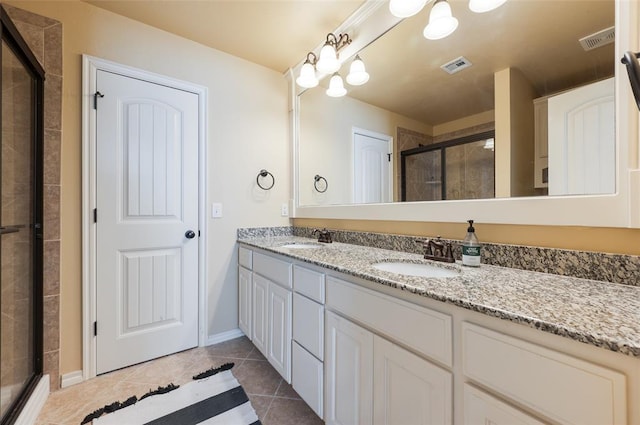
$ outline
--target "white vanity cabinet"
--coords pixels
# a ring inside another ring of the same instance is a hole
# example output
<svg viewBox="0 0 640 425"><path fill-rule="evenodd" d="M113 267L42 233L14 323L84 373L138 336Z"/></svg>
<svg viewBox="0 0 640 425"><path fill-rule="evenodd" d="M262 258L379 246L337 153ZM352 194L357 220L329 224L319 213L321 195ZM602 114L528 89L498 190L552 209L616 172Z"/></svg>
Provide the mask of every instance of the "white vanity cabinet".
<svg viewBox="0 0 640 425"><path fill-rule="evenodd" d="M252 339L252 266L252 251L239 246L238 286L238 295L239 303L238 307L239 317L238 316L239 327L246 336L250 339Z"/></svg>
<svg viewBox="0 0 640 425"><path fill-rule="evenodd" d="M376 424L536 425L543 424L592 425L640 425L640 361L635 357L625 355L478 312L403 291L265 251L245 249L239 260L239 322L244 332L314 411L329 424Z"/></svg>
<svg viewBox="0 0 640 425"><path fill-rule="evenodd" d="M291 382L292 295L292 263L241 247L239 247L239 272L238 277L239 293L239 327L252 341L270 363L283 377L287 382Z"/></svg>
<svg viewBox="0 0 640 425"><path fill-rule="evenodd" d="M325 419L328 424L412 424L419 425L452 423L452 372L424 358L431 355L447 364L451 364L451 322L449 316L375 292L332 277L327 277L327 308L343 316L327 312L326 353L326 402L327 410ZM401 347L399 343L411 347L424 347L417 355ZM368 329L355 324L351 319L364 324Z"/></svg>

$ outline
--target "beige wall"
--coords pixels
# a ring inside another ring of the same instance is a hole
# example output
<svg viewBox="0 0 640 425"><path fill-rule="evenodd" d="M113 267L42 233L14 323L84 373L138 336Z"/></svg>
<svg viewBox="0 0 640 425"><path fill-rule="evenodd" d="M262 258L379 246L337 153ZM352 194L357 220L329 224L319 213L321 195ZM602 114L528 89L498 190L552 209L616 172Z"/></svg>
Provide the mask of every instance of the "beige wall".
<svg viewBox="0 0 640 425"><path fill-rule="evenodd" d="M480 126L484 124L491 123L495 120L495 110L490 110L484 112L465 117L459 119L434 126L432 135L435 137L451 133L455 133L461 130L473 127Z"/></svg>
<svg viewBox="0 0 640 425"><path fill-rule="evenodd" d="M530 196L535 194L533 179L534 175L533 167L534 149L534 120L533 101L537 96L532 86L519 70L512 68L508 68L495 73L495 126L496 130L495 145L495 162L496 166L495 173L496 197Z"/></svg>
<svg viewBox="0 0 640 425"><path fill-rule="evenodd" d="M71 1L8 1L13 5L60 21L63 25L63 115L61 221L63 240L61 251L61 374L82 369L81 329L81 54L87 54L208 87L208 174L207 213L208 235L208 334L212 335L237 328L236 254L235 245L237 227L288 225L288 219L280 217L280 204L288 201L290 176L286 88L286 81L279 73L75 0ZM276 178L276 186L268 193L255 188L255 176L262 167L268 169ZM223 218L214 220L210 218L210 202L223 202Z"/></svg>
<svg viewBox="0 0 640 425"><path fill-rule="evenodd" d="M431 126L354 99L347 96L340 98L333 98L326 95L322 87L307 90L300 98L300 205L328 205L352 202L352 128L355 127L391 136L396 142L396 127L401 127L431 135ZM325 194L320 194L313 189L313 178L318 173L328 180L330 189Z"/></svg>

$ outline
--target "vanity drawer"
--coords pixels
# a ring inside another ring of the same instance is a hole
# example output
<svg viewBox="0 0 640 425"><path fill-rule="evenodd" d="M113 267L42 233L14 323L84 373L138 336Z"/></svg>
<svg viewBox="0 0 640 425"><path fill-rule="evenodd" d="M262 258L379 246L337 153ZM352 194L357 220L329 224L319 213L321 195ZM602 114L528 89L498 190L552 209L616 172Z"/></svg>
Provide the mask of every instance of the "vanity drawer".
<svg viewBox="0 0 640 425"><path fill-rule="evenodd" d="M530 416L468 384L464 384L464 399L463 403L464 407L464 425L490 424L501 425L544 425L544 423Z"/></svg>
<svg viewBox="0 0 640 425"><path fill-rule="evenodd" d="M323 363L321 362L294 341L292 344L292 385L294 389L300 396L314 411L321 419L323 415Z"/></svg>
<svg viewBox="0 0 640 425"><path fill-rule="evenodd" d="M324 309L323 305L317 303L301 295L294 293L293 304L293 339L305 348L312 354L322 361L324 348L323 344L324 328Z"/></svg>
<svg viewBox="0 0 640 425"><path fill-rule="evenodd" d="M327 280L327 307L337 311L364 324L394 340L450 367L452 366L452 317L447 315L370 290L329 276Z"/></svg>
<svg viewBox="0 0 640 425"><path fill-rule="evenodd" d="M275 283L288 288L292 288L292 264L260 253L253 253L253 271L270 280Z"/></svg>
<svg viewBox="0 0 640 425"><path fill-rule="evenodd" d="M304 268L297 265L293 267L293 285L295 291L308 297L324 305L325 297L325 275L321 273Z"/></svg>
<svg viewBox="0 0 640 425"><path fill-rule="evenodd" d="M239 247L238 256L238 260L239 264L247 269L251 270L252 268L252 250L248 249L241 246Z"/></svg>
<svg viewBox="0 0 640 425"><path fill-rule="evenodd" d="M549 418L558 423L579 425L626 424L626 379L624 375L606 368L465 322L462 326L463 334L463 369L466 376L488 388Z"/></svg>

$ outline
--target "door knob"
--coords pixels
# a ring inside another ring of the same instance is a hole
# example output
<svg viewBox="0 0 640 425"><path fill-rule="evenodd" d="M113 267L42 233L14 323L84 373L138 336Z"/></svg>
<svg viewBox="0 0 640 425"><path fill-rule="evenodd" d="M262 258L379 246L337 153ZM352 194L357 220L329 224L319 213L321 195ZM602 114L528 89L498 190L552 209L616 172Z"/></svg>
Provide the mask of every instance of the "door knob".
<svg viewBox="0 0 640 425"><path fill-rule="evenodd" d="M196 235L196 234L193 230L189 230L185 232L185 237L188 239L193 239Z"/></svg>

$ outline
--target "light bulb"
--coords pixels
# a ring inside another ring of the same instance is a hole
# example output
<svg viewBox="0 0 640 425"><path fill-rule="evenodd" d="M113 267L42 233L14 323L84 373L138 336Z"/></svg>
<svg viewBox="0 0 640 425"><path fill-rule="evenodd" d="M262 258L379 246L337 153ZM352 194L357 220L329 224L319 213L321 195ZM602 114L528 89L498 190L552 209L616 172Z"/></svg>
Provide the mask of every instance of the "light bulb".
<svg viewBox="0 0 640 425"><path fill-rule="evenodd" d="M343 81L340 75L336 71L331 78L329 86L330 87L326 90L326 94L331 97L340 97L344 96L347 92L344 86Z"/></svg>
<svg viewBox="0 0 640 425"><path fill-rule="evenodd" d="M432 8L429 18L429 23L425 28L423 34L426 39L436 40L446 37L454 32L458 25L458 20L452 16L451 8L446 0L436 0L436 2Z"/></svg>
<svg viewBox="0 0 640 425"><path fill-rule="evenodd" d="M504 4L507 0L469 0L469 6L470 10L477 13L482 13L490 11L495 9L499 7Z"/></svg>
<svg viewBox="0 0 640 425"><path fill-rule="evenodd" d="M315 75L315 70L313 66L309 61L305 61L301 68L299 77L296 79L296 83L300 86L306 88L312 88L318 86L319 82Z"/></svg>
<svg viewBox="0 0 640 425"><path fill-rule="evenodd" d="M329 43L325 43L321 50L319 58L316 64L316 69L320 72L326 74L330 74L336 72L340 68L340 64L338 60L337 53L334 47Z"/></svg>
<svg viewBox="0 0 640 425"><path fill-rule="evenodd" d="M401 18L406 18L414 15L420 12L425 5L428 0L390 0L389 7L390 12L395 16Z"/></svg>
<svg viewBox="0 0 640 425"><path fill-rule="evenodd" d="M366 71L364 63L360 57L357 54L355 58L351 64L349 73L346 78L347 83L353 86L358 86L364 84L368 81L370 76Z"/></svg>

